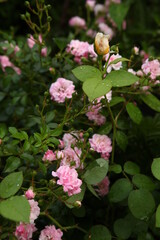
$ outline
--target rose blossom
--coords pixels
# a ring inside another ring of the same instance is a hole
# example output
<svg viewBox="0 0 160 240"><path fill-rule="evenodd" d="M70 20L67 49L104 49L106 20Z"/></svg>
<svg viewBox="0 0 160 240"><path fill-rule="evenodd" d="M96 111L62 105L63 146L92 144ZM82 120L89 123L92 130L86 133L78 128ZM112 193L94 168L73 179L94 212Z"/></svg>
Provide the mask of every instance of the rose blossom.
<svg viewBox="0 0 160 240"><path fill-rule="evenodd" d="M100 195L98 196L102 196L102 197L106 195L107 193L108 195L109 190L109 186L110 182L107 176L101 181L101 182L97 184L98 189L96 189L96 192Z"/></svg>
<svg viewBox="0 0 160 240"><path fill-rule="evenodd" d="M33 231L34 233L37 229L35 226L35 224L31 224L19 223L21 224L17 226L16 229L15 233L14 234L17 238L19 240L30 240L32 239Z"/></svg>
<svg viewBox="0 0 160 240"><path fill-rule="evenodd" d="M103 115L99 113L99 110L102 108L96 105L92 105L94 106L89 106L88 108L88 112L86 113L86 117L87 116L89 120L94 121L95 124L101 126L99 125L103 125L106 121L105 115L104 117Z"/></svg>
<svg viewBox="0 0 160 240"><path fill-rule="evenodd" d="M60 165L63 166L67 166L67 165L74 168L79 168L80 166L80 157L82 152L81 151L81 150L76 147L73 149L69 147L68 147L63 150L62 151L64 155L61 161Z"/></svg>
<svg viewBox="0 0 160 240"><path fill-rule="evenodd" d="M36 41L32 35L29 35L31 36L27 39L27 43L29 48L33 48L36 43ZM47 55L47 47L43 47L41 50L41 56L46 57ZM38 37L39 42L42 43L43 42L41 33Z"/></svg>
<svg viewBox="0 0 160 240"><path fill-rule="evenodd" d="M48 149L45 153L42 159L44 161L48 161L46 160L51 161L57 160L56 159L56 155L53 151Z"/></svg>
<svg viewBox="0 0 160 240"><path fill-rule="evenodd" d="M34 223L34 222L38 217L40 213L40 208L38 206L38 202L32 199L33 200L28 200L29 203L31 208L30 213L30 223Z"/></svg>
<svg viewBox="0 0 160 240"><path fill-rule="evenodd" d="M87 7L91 10L93 10L95 6L96 1L94 0L86 0L86 7Z"/></svg>
<svg viewBox="0 0 160 240"><path fill-rule="evenodd" d="M94 8L94 12L96 16L101 13L104 13L106 10L104 5L102 4L96 4Z"/></svg>
<svg viewBox="0 0 160 240"><path fill-rule="evenodd" d="M75 145L78 140L79 137L77 132L72 132L70 133L66 133L64 134L62 139L65 147L70 147L71 145Z"/></svg>
<svg viewBox="0 0 160 240"><path fill-rule="evenodd" d="M8 57L9 56L1 56L0 54L0 64L2 68L2 71L5 72L5 68L8 67L12 67L10 68L14 69L14 70L19 76L21 74L21 70L12 63L10 61Z"/></svg>
<svg viewBox="0 0 160 240"><path fill-rule="evenodd" d="M74 56L74 61L78 63L81 63L81 59L82 57L87 58L88 58L88 53L89 43L87 42L85 42L77 40L71 40L71 41L67 46L66 51Z"/></svg>
<svg viewBox="0 0 160 240"><path fill-rule="evenodd" d="M149 59L147 59L143 64L141 68L142 68L143 71L147 76L149 73L152 80L156 79L157 76L160 76L160 63L157 59L155 60L149 61Z"/></svg>
<svg viewBox="0 0 160 240"><path fill-rule="evenodd" d="M135 55L138 55L139 53L139 48L135 46L133 49Z"/></svg>
<svg viewBox="0 0 160 240"><path fill-rule="evenodd" d="M114 35L114 33L112 29L106 24L102 22L100 23L99 23L98 27L100 31L107 35L109 35L109 38L112 39Z"/></svg>
<svg viewBox="0 0 160 240"><path fill-rule="evenodd" d="M33 199L35 197L35 193L33 191L32 187L28 189L25 193L25 197L29 200L29 199Z"/></svg>
<svg viewBox="0 0 160 240"><path fill-rule="evenodd" d="M73 168L71 168L68 166L60 166L57 170L56 172L52 171L52 176L60 178L59 179L57 182L58 185L62 185L63 187L64 192L67 192L69 196L80 193L81 191L80 185L81 187L82 183L82 182L79 178L78 180L78 175L77 171Z"/></svg>
<svg viewBox="0 0 160 240"><path fill-rule="evenodd" d="M108 53L105 57L106 62L108 59L108 58L109 58L109 60L107 69L107 73L110 73L112 69L116 70L120 70L122 67L122 63L120 60L118 63L114 64L110 63L113 61L117 59L122 58L122 56L118 54L112 54L110 57L110 59L109 57L109 55Z"/></svg>
<svg viewBox="0 0 160 240"><path fill-rule="evenodd" d="M73 27L78 27L84 29L86 28L86 23L84 19L79 17L80 16L74 16L76 17L72 17L69 21L69 25Z"/></svg>
<svg viewBox="0 0 160 240"><path fill-rule="evenodd" d="M90 143L92 149L97 152L100 153L110 153L112 151L111 140L107 135L94 134L92 137L92 138L89 139L89 143Z"/></svg>
<svg viewBox="0 0 160 240"><path fill-rule="evenodd" d="M59 229L56 229L54 225L50 226L45 226L45 229L42 230L40 236L39 235L39 240L59 240L63 239L61 237L63 236L63 232Z"/></svg>
<svg viewBox="0 0 160 240"><path fill-rule="evenodd" d="M75 86L74 86L72 81L62 78L58 78L56 82L51 84L51 86L49 90L51 97L52 100L58 102L58 103L62 103L65 102L65 98L69 98L68 99L72 98L72 95L75 91Z"/></svg>
<svg viewBox="0 0 160 240"><path fill-rule="evenodd" d="M134 75L136 75L136 72L131 68L129 68L128 71L129 72L133 74Z"/></svg>

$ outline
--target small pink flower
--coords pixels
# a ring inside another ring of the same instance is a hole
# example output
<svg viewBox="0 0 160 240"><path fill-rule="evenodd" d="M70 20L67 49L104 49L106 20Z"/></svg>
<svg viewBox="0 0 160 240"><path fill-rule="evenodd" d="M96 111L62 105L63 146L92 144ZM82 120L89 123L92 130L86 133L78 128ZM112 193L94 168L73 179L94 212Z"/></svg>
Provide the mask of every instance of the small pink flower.
<svg viewBox="0 0 160 240"><path fill-rule="evenodd" d="M41 55L44 57L48 56L47 55L47 47L45 47L41 49Z"/></svg>
<svg viewBox="0 0 160 240"><path fill-rule="evenodd" d="M84 19L79 17L80 16L74 16L76 17L72 17L69 21L69 25L73 27L78 27L82 29L85 29L86 27L86 23Z"/></svg>
<svg viewBox="0 0 160 240"><path fill-rule="evenodd" d="M56 160L56 155L53 151L48 149L45 153L42 159L44 161L52 161Z"/></svg>
<svg viewBox="0 0 160 240"><path fill-rule="evenodd" d="M86 33L86 35L92 38L96 38L95 37L97 33L97 32L91 29L88 29Z"/></svg>
<svg viewBox="0 0 160 240"><path fill-rule="evenodd" d="M94 12L96 16L100 14L101 13L105 13L106 9L104 5L102 4L96 4L94 8Z"/></svg>
<svg viewBox="0 0 160 240"><path fill-rule="evenodd" d="M104 135L94 134L89 140L91 147L93 150L99 153L110 153L112 151L111 140L107 135Z"/></svg>
<svg viewBox="0 0 160 240"><path fill-rule="evenodd" d="M2 68L2 71L5 72L5 68L8 67L12 67L10 68L14 69L14 70L19 76L21 73L21 71L18 67L14 66L14 64L10 62L9 58L7 57L9 56L0 56L0 64Z"/></svg>
<svg viewBox="0 0 160 240"><path fill-rule="evenodd" d="M133 69L129 68L128 71L129 72L133 74L134 75L136 75L136 73Z"/></svg>
<svg viewBox="0 0 160 240"><path fill-rule="evenodd" d="M112 69L116 70L120 70L122 67L122 63L120 60L119 62L115 64L111 64L112 62L113 61L117 59L122 58L122 56L118 54L112 54L110 57L110 59L109 56L109 55L108 53L105 57L106 62L108 59L108 57L109 59L108 66L109 65L107 68L107 73L110 73Z"/></svg>
<svg viewBox="0 0 160 240"><path fill-rule="evenodd" d="M45 229L42 230L40 236L39 235L39 240L61 240L63 235L63 233L60 229L56 229L54 225L50 226L45 226Z"/></svg>
<svg viewBox="0 0 160 240"><path fill-rule="evenodd" d="M81 150L76 147L73 149L69 147L66 147L63 151L64 156L61 161L60 165L63 166L69 166L75 168L79 168L80 166L80 157L82 152L81 151Z"/></svg>
<svg viewBox="0 0 160 240"><path fill-rule="evenodd" d="M57 146L61 149L65 148L64 147L64 141L59 139L60 144Z"/></svg>
<svg viewBox="0 0 160 240"><path fill-rule="evenodd" d="M95 6L96 1L94 0L86 0L86 7L87 7L91 10L93 10Z"/></svg>
<svg viewBox="0 0 160 240"><path fill-rule="evenodd" d="M133 49L134 50L134 54L137 55L139 54L139 48L135 46Z"/></svg>
<svg viewBox="0 0 160 240"><path fill-rule="evenodd" d="M138 70L136 74L137 76L142 77L143 77L143 73L142 70Z"/></svg>
<svg viewBox="0 0 160 240"><path fill-rule="evenodd" d="M29 48L33 48L35 44L35 40L33 36L31 34L30 36L27 40L27 45L28 43Z"/></svg>
<svg viewBox="0 0 160 240"><path fill-rule="evenodd" d="M35 193L33 191L32 187L28 189L25 193L25 197L29 200L34 198L35 197Z"/></svg>
<svg viewBox="0 0 160 240"><path fill-rule="evenodd" d="M98 189L96 189L96 191L99 195L100 196L104 197L104 196L108 194L109 190L109 186L110 182L107 176L101 181L101 182L97 184Z"/></svg>
<svg viewBox="0 0 160 240"><path fill-rule="evenodd" d="M110 154L109 152L105 152L107 153L102 153L101 155L101 159L102 158L106 160L109 160Z"/></svg>
<svg viewBox="0 0 160 240"><path fill-rule="evenodd" d="M32 238L33 233L38 229L35 226L35 224L31 224L19 223L21 224L17 226L16 229L15 233L14 234L17 238L19 240L31 240Z"/></svg>
<svg viewBox="0 0 160 240"><path fill-rule="evenodd" d="M82 182L79 178L78 180L78 175L77 171L73 168L71 168L68 166L60 166L57 170L56 172L52 171L52 176L60 178L59 179L57 182L58 185L62 185L63 187L64 192L67 192L69 196L71 196L75 194L77 194L81 192L81 188L80 187L82 184Z"/></svg>
<svg viewBox="0 0 160 240"><path fill-rule="evenodd" d="M59 161L60 160L64 158L64 154L63 150L61 151L57 150L59 151L56 151L56 157Z"/></svg>
<svg viewBox="0 0 160 240"><path fill-rule="evenodd" d="M70 133L66 133L64 134L62 139L65 147L71 147L71 145L75 145L79 138L78 133L76 132L72 132Z"/></svg>
<svg viewBox="0 0 160 240"><path fill-rule="evenodd" d="M30 223L34 223L34 222L38 217L40 213L40 208L38 206L38 202L32 199L33 200L28 200L29 203L31 208L30 215Z"/></svg>
<svg viewBox="0 0 160 240"><path fill-rule="evenodd" d="M85 42L77 40L71 40L71 41L67 46L66 51L74 56L74 61L80 64L81 64L81 59L82 57L87 58L88 58L88 53L89 43L87 42Z"/></svg>
<svg viewBox="0 0 160 240"><path fill-rule="evenodd" d="M56 82L52 84L49 90L51 97L52 100L58 102L58 103L62 103L66 101L65 100L66 98L71 99L72 97L72 95L75 91L75 86L74 86L72 81L64 79L65 78L58 78Z"/></svg>
<svg viewBox="0 0 160 240"><path fill-rule="evenodd" d="M98 26L100 31L107 35L109 35L109 39L112 39L114 35L114 31L105 23L102 22L101 24L100 22Z"/></svg>
<svg viewBox="0 0 160 240"><path fill-rule="evenodd" d="M99 113L99 109L102 108L96 105L92 105L94 106L88 107L88 112L86 113L86 117L87 116L89 120L94 121L95 124L101 126L99 125L103 125L106 121L105 115L104 117L103 115Z"/></svg>
<svg viewBox="0 0 160 240"><path fill-rule="evenodd" d="M143 63L142 68L143 71L147 76L149 73L152 80L156 79L157 76L160 76L160 63L157 59L155 60L149 61L149 59L148 59Z"/></svg>

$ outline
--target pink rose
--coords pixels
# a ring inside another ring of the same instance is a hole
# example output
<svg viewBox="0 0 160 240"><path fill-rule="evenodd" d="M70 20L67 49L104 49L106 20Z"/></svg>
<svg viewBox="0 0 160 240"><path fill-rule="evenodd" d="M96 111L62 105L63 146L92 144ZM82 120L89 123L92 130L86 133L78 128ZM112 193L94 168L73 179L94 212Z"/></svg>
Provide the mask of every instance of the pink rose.
<svg viewBox="0 0 160 240"><path fill-rule="evenodd" d="M82 29L85 29L86 27L86 23L84 19L79 17L80 16L74 16L76 17L72 17L69 21L69 25L73 27L78 27Z"/></svg>
<svg viewBox="0 0 160 240"><path fill-rule="evenodd" d="M44 161L48 161L46 160L51 161L57 160L56 159L56 155L53 151L48 149L45 153L42 159Z"/></svg>
<svg viewBox="0 0 160 240"><path fill-rule="evenodd" d="M34 223L34 222L38 217L40 213L40 208L38 206L38 202L32 199L33 200L28 200L29 203L31 208L30 215L30 223Z"/></svg>
<svg viewBox="0 0 160 240"><path fill-rule="evenodd" d="M89 140L91 147L93 150L99 153L110 153L112 151L111 140L107 135L94 134Z"/></svg>
<svg viewBox="0 0 160 240"><path fill-rule="evenodd" d="M17 226L16 229L15 233L14 234L17 238L19 240L31 240L32 238L33 233L38 229L35 226L35 224L31 224L19 223L21 224Z"/></svg>
<svg viewBox="0 0 160 240"><path fill-rule="evenodd" d="M69 196L71 196L75 194L77 194L81 192L81 188L80 187L82 184L82 182L79 178L78 180L78 175L77 171L73 168L71 168L68 166L60 166L57 170L56 172L52 171L52 176L60 178L59 179L57 182L58 185L62 185L63 187L64 192L67 192Z"/></svg>
<svg viewBox="0 0 160 240"><path fill-rule="evenodd" d="M63 232L59 229L56 229L54 225L50 226L45 226L45 229L42 230L40 236L39 235L39 240L45 240L49 239L47 240L52 239L50 240L54 239L53 240L55 239L56 240L60 240L62 239L61 237L63 236Z"/></svg>

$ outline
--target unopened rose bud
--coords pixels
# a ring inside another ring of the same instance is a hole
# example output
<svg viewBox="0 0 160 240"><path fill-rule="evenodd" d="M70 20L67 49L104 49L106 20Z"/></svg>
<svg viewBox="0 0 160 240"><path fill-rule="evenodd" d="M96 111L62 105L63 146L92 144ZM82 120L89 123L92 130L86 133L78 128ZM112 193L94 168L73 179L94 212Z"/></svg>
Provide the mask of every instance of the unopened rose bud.
<svg viewBox="0 0 160 240"><path fill-rule="evenodd" d="M95 49L98 55L104 55L108 53L110 48L109 47L108 35L104 35L103 33L97 33L95 39Z"/></svg>
<svg viewBox="0 0 160 240"><path fill-rule="evenodd" d="M82 204L81 201L76 201L74 204L74 206L80 208Z"/></svg>

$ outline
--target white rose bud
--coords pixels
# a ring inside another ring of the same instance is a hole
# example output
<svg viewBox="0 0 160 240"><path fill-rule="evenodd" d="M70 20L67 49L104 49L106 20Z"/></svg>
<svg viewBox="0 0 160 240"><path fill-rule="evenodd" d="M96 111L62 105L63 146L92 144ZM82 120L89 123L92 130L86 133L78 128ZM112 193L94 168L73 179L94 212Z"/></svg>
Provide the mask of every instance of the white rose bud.
<svg viewBox="0 0 160 240"><path fill-rule="evenodd" d="M97 33L95 39L95 49L99 56L100 55L104 55L108 53L110 48L109 47L108 35L104 35L103 33Z"/></svg>

